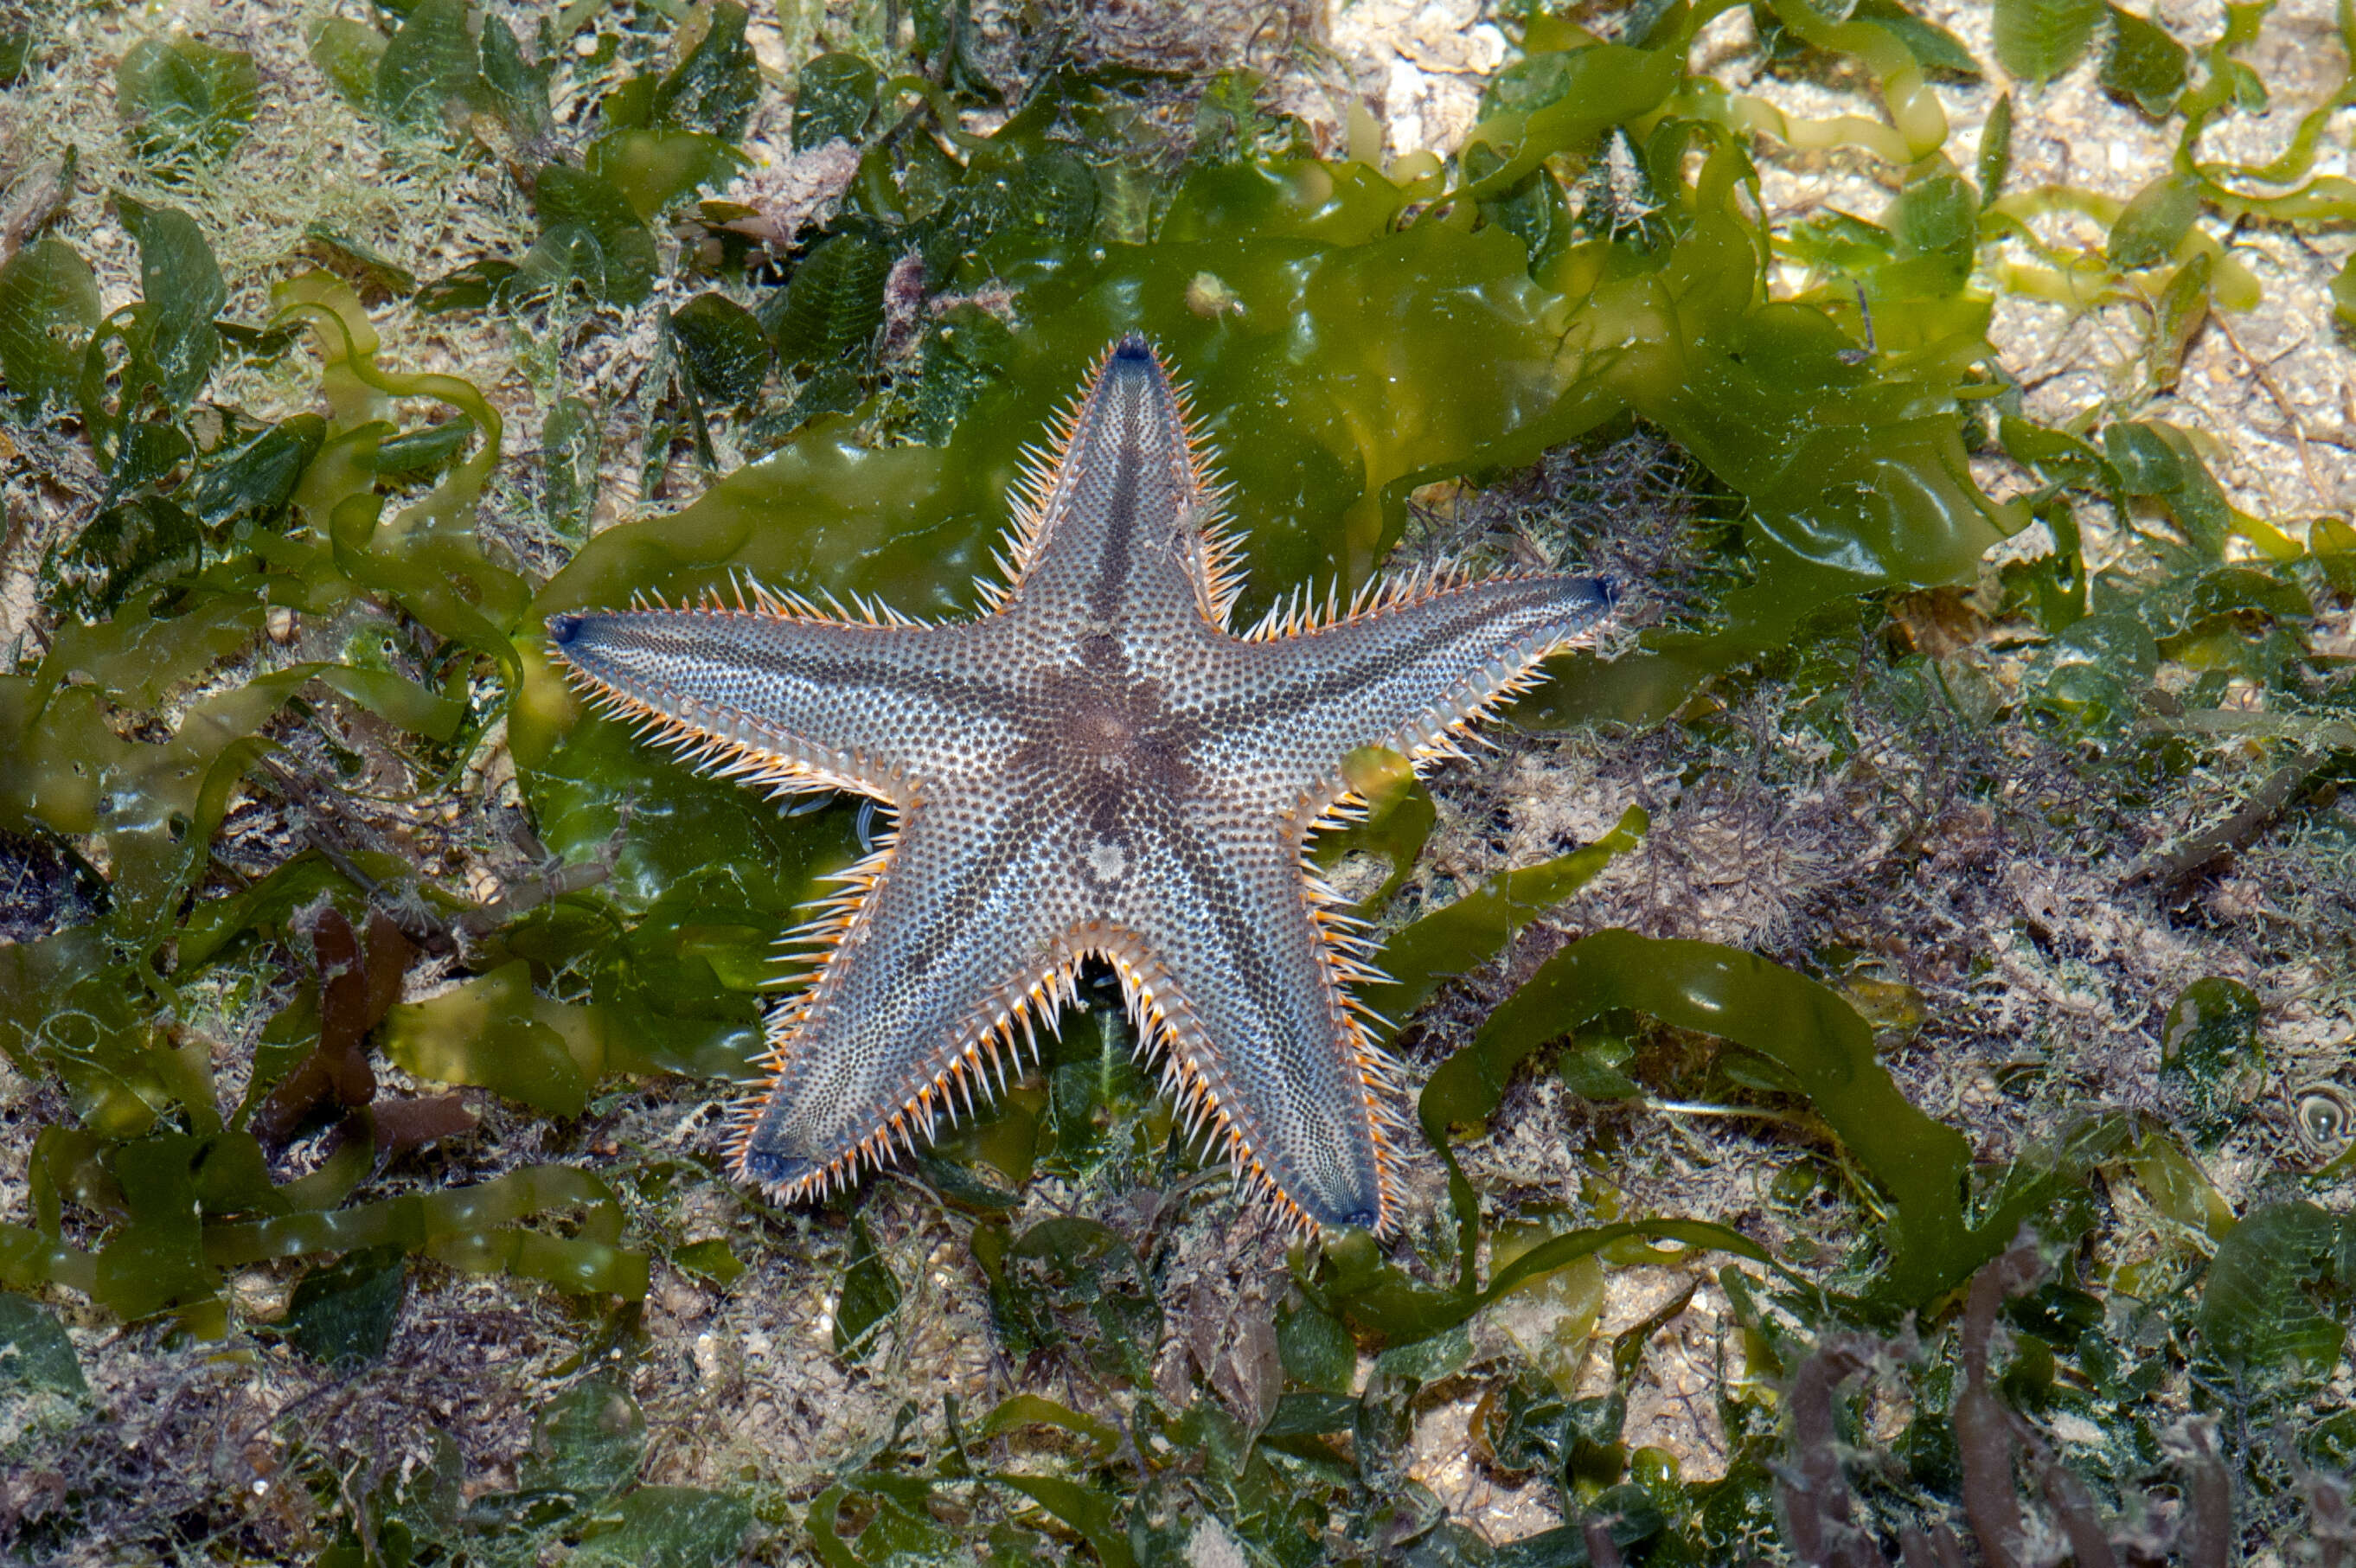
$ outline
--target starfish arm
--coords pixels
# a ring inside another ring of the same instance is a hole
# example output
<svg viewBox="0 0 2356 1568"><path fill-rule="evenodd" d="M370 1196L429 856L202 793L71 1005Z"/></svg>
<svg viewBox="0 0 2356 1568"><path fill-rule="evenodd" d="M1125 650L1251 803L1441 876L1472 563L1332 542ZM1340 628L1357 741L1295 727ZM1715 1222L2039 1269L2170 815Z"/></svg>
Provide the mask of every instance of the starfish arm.
<svg viewBox="0 0 2356 1568"><path fill-rule="evenodd" d="M894 841L841 878L846 890L800 933L824 961L809 987L770 1017L768 1078L739 1112L733 1158L737 1175L785 1202L817 1195L852 1179L862 1161L880 1165L896 1142L909 1147L981 1091L1005 1081L1019 1030L1031 1038L1033 1008L1050 1015L1070 994L1075 952L1054 915L1069 913L1069 901L1051 896L1060 839L1045 830L1035 801L994 790L957 801L920 800L904 816Z"/></svg>
<svg viewBox="0 0 2356 1568"><path fill-rule="evenodd" d="M987 767L1015 743L1006 693L970 654L988 636L982 626L863 625L749 608L709 607L559 615L549 622L550 649L572 683L618 716L639 720L655 736L714 772L782 789L846 788L901 804L919 779Z"/></svg>
<svg viewBox="0 0 2356 1568"><path fill-rule="evenodd" d="M1197 682L1235 722L1215 724L1215 769L1248 783L1266 805L1304 826L1316 821L1346 792L1340 763L1355 747L1381 745L1416 758L1452 751L1455 734L1529 683L1541 660L1590 629L1610 609L1613 595L1601 579L1547 574L1429 586L1410 584L1372 596L1362 608L1329 624L1232 643L1219 665L1237 665Z"/></svg>
<svg viewBox="0 0 2356 1568"><path fill-rule="evenodd" d="M1185 399L1142 336L1131 332L1108 352L1047 449L1035 453L1017 496L1002 602L1040 647L1063 651L1090 636L1164 637L1191 622L1223 624L1237 584L1230 539L1217 522L1223 491L1189 426Z"/></svg>
<svg viewBox="0 0 2356 1568"><path fill-rule="evenodd" d="M1303 1228L1387 1230L1397 1211L1392 1139L1398 1125L1388 1063L1343 989L1344 981L1366 973L1356 959L1362 946L1329 908L1336 901L1304 869L1282 824L1195 808L1177 811L1169 828L1138 837L1137 896L1117 931L1100 943L1113 959L1148 1035L1166 1045L1165 1075L1192 1126L1207 1121L1244 1177Z"/></svg>

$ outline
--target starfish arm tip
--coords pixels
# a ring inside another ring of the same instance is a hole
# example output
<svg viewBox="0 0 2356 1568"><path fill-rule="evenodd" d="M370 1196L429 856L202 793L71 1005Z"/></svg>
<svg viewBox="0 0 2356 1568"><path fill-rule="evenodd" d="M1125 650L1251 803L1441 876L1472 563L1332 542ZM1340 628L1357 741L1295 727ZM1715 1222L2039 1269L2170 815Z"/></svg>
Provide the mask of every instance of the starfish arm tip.
<svg viewBox="0 0 2356 1568"><path fill-rule="evenodd" d="M748 1137L735 1154L734 1164L738 1177L781 1202L790 1202L805 1195L826 1174L816 1162L774 1148L762 1146L756 1137Z"/></svg>

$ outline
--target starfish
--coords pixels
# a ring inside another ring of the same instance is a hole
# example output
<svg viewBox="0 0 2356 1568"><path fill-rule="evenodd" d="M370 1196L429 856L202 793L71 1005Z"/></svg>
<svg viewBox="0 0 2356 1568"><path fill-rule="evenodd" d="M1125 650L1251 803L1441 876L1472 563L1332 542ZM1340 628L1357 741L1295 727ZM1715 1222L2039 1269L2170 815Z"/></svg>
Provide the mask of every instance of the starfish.
<svg viewBox="0 0 2356 1568"><path fill-rule="evenodd" d="M795 935L813 974L768 1020L766 1077L736 1112L732 1171L780 1202L821 1196L974 1103L1060 1008L1091 955L1107 959L1194 1136L1206 1126L1244 1184L1302 1234L1356 1225L1384 1234L1398 1217L1398 1090L1352 983L1376 979L1363 927L1303 859L1310 836L1357 807L1343 763L1355 747L1386 746L1419 761L1455 754L1466 726L1533 681L1538 661L1594 627L1612 598L1601 580L1565 575L1408 575L1314 611L1300 594L1241 636L1227 626L1240 580L1210 458L1157 351L1133 332L1106 352L1047 451L1033 453L984 614L969 622L919 623L862 603L857 615L747 584L691 607L555 615L546 625L553 657L581 693L709 771L787 793L834 789L874 797L897 813L894 831Z"/></svg>

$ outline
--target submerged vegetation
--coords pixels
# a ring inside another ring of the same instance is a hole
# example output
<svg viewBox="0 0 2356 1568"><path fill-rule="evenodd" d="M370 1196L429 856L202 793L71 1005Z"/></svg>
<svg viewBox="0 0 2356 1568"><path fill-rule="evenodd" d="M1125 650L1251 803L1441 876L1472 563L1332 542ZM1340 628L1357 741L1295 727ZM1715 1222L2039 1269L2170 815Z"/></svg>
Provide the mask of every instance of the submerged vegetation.
<svg viewBox="0 0 2356 1568"><path fill-rule="evenodd" d="M2356 776L2356 531L2345 518L2259 515L2216 478L2219 440L2155 412L2201 334L2264 296L2238 235L2343 236L2356 189L2315 167L2355 77L2262 166L2217 160L2203 137L2265 104L2260 2L2196 49L2117 6L1998 0L1990 61L1896 0L1501 9L1507 49L1460 145L1389 154L1365 111L1312 125L1255 69L1095 31L1083 8L796 7L765 39L730 0L583 0L557 8L386 0L305 14L299 60L224 34L119 36L108 128L13 120L0 156L0 464L18 610L0 703L0 1555L25 1562L715 1563L1853 1563L2356 1562L2348 1326L2356 1305L2356 827L2340 796ZM1502 753L1419 782L1395 756L1362 755L1367 817L1315 849L1382 938L1387 1015L1426 1134L1406 1237L1283 1251L1176 1130L1107 983L1003 1098L898 1170L815 1209L780 1213L723 1180L713 1108L755 1055L775 941L873 832L855 801L789 810L692 774L574 700L538 647L548 614L759 581L927 616L969 613L1027 438L1130 327L1189 377L1249 565L1244 618L1304 582L1346 593L1397 559L1590 564L1628 580L1625 628L1520 703ZM2026 85L1958 152L1934 82L2079 70L2180 143L2133 199L2009 178ZM2140 334L2104 395L2055 419L1988 342L2007 298L2126 307ZM265 256L236 223L297 103L307 132L380 148L389 204L455 202L433 245L403 246L383 204L284 193ZM101 6L0 4L0 92L28 107L91 62ZM1773 212L1762 165L1819 151L1878 171L1883 210ZM1775 73L1828 78L1862 102L1828 120L1778 106ZM1759 80L1739 91L1696 41L1739 9ZM2099 243L2056 241L2054 214L2098 222Z"/></svg>

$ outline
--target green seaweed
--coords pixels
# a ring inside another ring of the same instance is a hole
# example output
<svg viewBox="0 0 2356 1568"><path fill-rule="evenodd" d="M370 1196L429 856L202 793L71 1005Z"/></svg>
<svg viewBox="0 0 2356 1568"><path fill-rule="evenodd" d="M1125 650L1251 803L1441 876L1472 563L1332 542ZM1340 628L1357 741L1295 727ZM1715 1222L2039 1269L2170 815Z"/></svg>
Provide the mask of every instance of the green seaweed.
<svg viewBox="0 0 2356 1568"><path fill-rule="evenodd" d="M53 238L41 238L24 247L0 266L0 372L22 413L34 418L65 403L80 390L84 343L101 326L101 301L94 277L87 263L70 245Z"/></svg>
<svg viewBox="0 0 2356 1568"><path fill-rule="evenodd" d="M2221 1378L2237 1385L2321 1377L2340 1360L2347 1348L2352 1303L2356 1303L2356 1239L2346 1215L2334 1215L2308 1202L2288 1202L2254 1210L2228 1230L2210 1271L2196 1321L2201 1353Z"/></svg>
<svg viewBox="0 0 2356 1568"><path fill-rule="evenodd" d="M467 26L470 7L462 0L423 0L404 12L402 26L383 48L375 73L375 108L392 123L414 129L439 128L451 105L466 98L475 90L478 70L478 47Z"/></svg>
<svg viewBox="0 0 2356 1568"><path fill-rule="evenodd" d="M304 1208L303 1200L323 1195L315 1182L308 1192L268 1184L258 1144L248 1134L216 1133L203 1136L169 1133L123 1144L111 1175L119 1187L122 1223L96 1254L68 1245L39 1227L0 1225L0 1280L18 1288L46 1282L70 1285L130 1317L178 1308L201 1326L219 1311L213 1297L220 1270L259 1261L386 1246L423 1252L466 1273L508 1271L573 1290L637 1296L646 1290L647 1259L618 1247L621 1214L602 1181L569 1166L530 1166L473 1188L426 1197L409 1196L344 1208ZM581 1235L565 1239L519 1228L515 1222L567 1206L586 1214ZM210 1213L257 1212L267 1218L206 1219ZM194 1208L185 1201L191 1189L200 1196Z"/></svg>
<svg viewBox="0 0 2356 1568"><path fill-rule="evenodd" d="M53 1315L37 1305L16 1294L0 1294L0 1380L19 1390L50 1392L78 1399L88 1397L88 1381L70 1339Z"/></svg>
<svg viewBox="0 0 2356 1568"><path fill-rule="evenodd" d="M1993 39L1999 60L2014 76L2039 83L2064 73L2086 48L2105 9L2099 0L1995 0Z"/></svg>
<svg viewBox="0 0 2356 1568"><path fill-rule="evenodd" d="M247 529L215 561L209 536L166 550L150 534L102 546L86 531L77 549L104 570L87 604L104 618L62 635L34 673L3 678L8 729L32 763L9 774L5 806L12 819L103 835L113 861L112 908L101 922L0 950L0 984L8 998L0 1050L62 1077L88 1126L126 1142L114 1168L123 1224L95 1255L61 1243L57 1230L10 1226L5 1244L11 1283L69 1282L132 1316L172 1308L198 1325L217 1321L217 1271L254 1259L386 1245L429 1250L461 1268L509 1267L573 1289L644 1290L645 1259L617 1248L619 1217L598 1184L527 1171L452 1201L401 1200L336 1210L348 1185L333 1173L273 1188L252 1134L222 1131L202 1060L170 1044L144 1001L173 991L149 961L175 937L233 781L262 754L254 734L312 673L430 736L454 733L455 705L377 671L302 665L232 686L193 705L166 744L123 741L103 723L102 701L153 706L166 687L252 639L273 600L320 613L366 587L387 593L446 635L476 634L494 657L509 653L489 618L519 605L471 539L472 501L498 453L498 418L463 381L380 372L340 312L358 313L348 294L316 279L284 289L282 321L308 323L330 343L329 394L359 423L348 430L304 416L210 456L174 489L197 510L149 496L145 513L221 530L296 508L315 522L303 538ZM124 203L157 305L138 306L124 375L185 405L211 366L220 276L195 225L182 214ZM482 449L380 533L378 393L448 395L483 434ZM273 902L257 888L228 908L198 906L181 956L193 965L244 927L284 920L302 895L288 882ZM119 435L118 483L146 490L167 479L177 462L143 458L138 425ZM571 1240L513 1229L512 1222L567 1203L613 1216ZM168 617L141 605L160 572L196 588ZM386 1112L378 1139L412 1137L427 1123ZM154 1132L166 1114L187 1119L192 1132ZM192 1178L208 1196L193 1208L179 1197Z"/></svg>
<svg viewBox="0 0 2356 1568"><path fill-rule="evenodd" d="M2190 52L2162 27L2119 6L2105 6L2114 38L2104 61L2101 79L2105 91L2116 97L2131 100L2149 116L2162 119L2175 108L2189 81Z"/></svg>
<svg viewBox="0 0 2356 1568"><path fill-rule="evenodd" d="M152 386L167 408L186 410L210 374L220 354L221 339L215 319L227 301L227 289L209 242L196 220L177 209L144 205L118 193L115 201L124 227L140 246L142 300L122 334L132 360L122 387L124 414L141 385ZM91 418L93 399L84 396L84 418Z"/></svg>
<svg viewBox="0 0 2356 1568"><path fill-rule="evenodd" d="M723 0L704 13L702 29L674 69L661 79L651 98L652 122L727 139L743 134L761 87L758 72L746 36L748 10L733 0Z"/></svg>
<svg viewBox="0 0 2356 1568"><path fill-rule="evenodd" d="M864 1223L854 1219L851 1232L851 1252L834 1316L833 1340L836 1355L847 1360L857 1360L872 1350L873 1336L890 1322L901 1301L900 1286L877 1251Z"/></svg>
<svg viewBox="0 0 2356 1568"><path fill-rule="evenodd" d="M597 138L586 150L584 165L586 172L614 188L641 220L651 220L677 206L697 190L723 184L745 166L744 156L730 144L708 134L673 129L620 129Z"/></svg>
<svg viewBox="0 0 2356 1568"><path fill-rule="evenodd" d="M2154 181L2129 201L2112 229L2106 253L2111 265L2125 272L2155 265L2172 257L2200 212L2201 203L2197 182L2183 175L2169 175Z"/></svg>
<svg viewBox="0 0 2356 1568"><path fill-rule="evenodd" d="M1889 1199L1890 1210L1883 1238L1888 1261L1862 1294L1883 1309L1927 1306L2009 1245L2021 1225L2047 1210L2097 1151L2115 1144L2115 1131L2099 1125L2072 1133L2067 1155L2027 1158L1970 1209L1965 1205L1973 1160L1968 1139L1912 1108L1875 1059L1871 1029L1834 991L1754 955L1707 943L1653 940L1609 929L1585 937L1557 952L1494 1014L1472 1042L1436 1071L1419 1103L1426 1131L1439 1144L1451 1124L1482 1122L1502 1097L1511 1069L1536 1049L1608 1013L1630 1011L1739 1043L1777 1063ZM1451 1171L1461 1215L1472 1208L1462 1173Z"/></svg>
<svg viewBox="0 0 2356 1568"><path fill-rule="evenodd" d="M613 1507L610 1527L585 1538L571 1561L625 1564L632 1568L724 1568L742 1560L745 1537L754 1529L754 1513L748 1503L730 1494L694 1487L645 1486L628 1490Z"/></svg>
<svg viewBox="0 0 2356 1568"><path fill-rule="evenodd" d="M144 38L124 54L116 70L118 110L134 150L145 162L164 175L216 165L230 156L248 133L259 103L260 74L250 53L212 48L188 38Z"/></svg>
<svg viewBox="0 0 2356 1568"><path fill-rule="evenodd" d="M818 55L801 66L797 81L792 133L797 147L818 147L833 139L861 140L875 112L875 100L882 80L875 68L855 53L836 52Z"/></svg>
<svg viewBox="0 0 2356 1568"><path fill-rule="evenodd" d="M1355 904L1360 913L1377 914L1407 879L1437 820L1437 808L1407 758L1381 747L1366 747L1344 759L1344 778L1362 803L1363 815L1355 822L1321 835L1313 848L1314 862L1328 867L1353 853L1373 853L1388 863L1385 881Z"/></svg>
<svg viewBox="0 0 2356 1568"><path fill-rule="evenodd" d="M2258 998L2245 985L2230 979L2211 976L2188 986L2169 1006L2161 1028L2161 1081L2182 1098L2185 1120L2199 1143L2212 1147L2243 1114L2244 1101L2254 1094L2264 1074L2265 1057L2260 1036Z"/></svg>
<svg viewBox="0 0 2356 1568"><path fill-rule="evenodd" d="M64 1091L31 1153L25 1222L0 1225L0 1282L233 1342L252 1325L232 1273L269 1268L294 1295L276 1334L324 1369L400 1358L404 1297L443 1269L505 1273L589 1298L529 1454L487 1491L445 1434L425 1464L370 1479L341 1454L287 1452L323 1527L320 1562L720 1562L804 1547L827 1562L1746 1561L1771 1549L1788 1473L1768 1381L1824 1342L1917 1313L1912 1418L1873 1487L1908 1487L1902 1509L1954 1514L1965 1402L1956 1391L1960 1289L2029 1222L2060 1243L2092 1223L2088 1174L2148 1200L2157 1252L2090 1261L2003 1308L2015 1339L2000 1379L1965 1380L2038 1416L2067 1411L2103 1434L2089 1476L2126 1497L2158 1455L2165 1380L2223 1415L2262 1415L2326 1387L2346 1353L2348 1227L2309 1204L2269 1203L2238 1219L2194 1159L2233 1134L2274 1069L2255 997L2211 979L2162 1026L2172 1130L2098 1109L2001 1166L1912 1105L1876 1058L1854 953L1780 956L1591 932L1559 949L1433 1075L1419 1107L1448 1173L1454 1235L1339 1239L1238 1308L1223 1344L1177 1269L1191 1206L1214 1190L1103 994L1068 1023L1041 1072L915 1161L905 1193L946 1207L988 1291L993 1346L1017 1387L979 1422L914 1408L784 1494L637 1484L668 1412L638 1409L623 1371L657 1258L722 1294L812 1262L839 1270L834 1349L867 1380L933 1293L901 1284L900 1208L854 1196L787 1227L672 1230L665 1193L719 1179L701 1156L598 1141L646 1079L743 1079L758 1053L773 944L824 880L859 856L856 811L840 800L795 814L696 775L583 710L540 647L542 618L567 608L692 596L745 572L802 593L873 595L924 615L970 614L1025 442L1036 439L1104 343L1141 327L1194 387L1251 569L1244 616L1302 583L1364 583L1434 493L1488 487L1565 444L1642 424L1698 463L1703 600L1609 660L1579 652L1512 714L1529 727L1678 724L1706 782L1721 714L1760 691L1844 759L1866 751L1854 708L1901 688L1903 724L2067 758L2078 793L2035 798L2056 843L2245 756L2290 780L2133 874L2178 879L2280 815L2323 832L2345 783L2348 701L2310 624L2356 591L2356 534L2336 518L2305 536L2231 504L2192 434L2146 414L2213 314L2256 298L2256 279L2212 233L2234 222L2343 228L2346 183L2312 169L2343 86L2269 164L2221 163L2202 151L2225 117L2264 102L2253 59L2265 5L2193 51L2115 6L2005 0L1997 61L2025 81L2100 49L2104 88L2179 129L2176 164L2132 200L2007 188L2009 95L1970 171L1947 158L1933 75L1979 64L1894 0L1752 6L1773 70L1840 61L1879 111L1809 122L1692 72L1691 42L1721 5L1644 5L1603 44L1560 16L1505 17L1515 53L1454 156L1313 156L1242 70L1213 81L1170 141L1169 81L1113 67L1044 66L984 136L963 112L990 96L967 9L930 0L798 65L796 145L843 136L862 160L851 194L817 230L757 246L695 199L749 167L739 144L763 88L737 5L572 6L519 39L500 16L441 0L320 21L308 39L318 69L380 126L397 159L502 162L531 198L538 236L418 291L419 311L491 313L511 342L651 321L666 357L641 472L755 453L670 513L589 534L616 394L552 384L530 512L572 557L548 582L478 532L511 463L487 384L382 366L360 302L323 274L282 284L260 325L225 318L203 169L237 155L257 93L242 58L179 40L135 45L119 76L131 149L187 210L118 195L142 297L108 317L74 238L33 238L0 266L0 384L27 442L87 441L104 499L50 552L39 586L55 634L0 689L0 847L58 843L103 868L102 893L0 950L0 1045L18 1072ZM300 776L283 740L316 703L363 710L430 787L459 776L504 723L532 831L556 864L488 903L369 849L308 847L250 878L213 854L234 793L316 803L347 787ZM1607 1393L1475 1351L1474 1316L1612 1269L1737 1259L1717 1275L1730 1312L1727 1479L1691 1486L1622 1439L1629 1387L1666 1306L1610 1343ZM1676 1051L1795 1148L1767 1188L1789 1247L1718 1219L1630 1210L1610 1194ZM1399 1022L1507 954L1649 824L1633 810L1599 843L1499 874L1389 931L1372 1000ZM2051 428L1990 360L1988 291L2131 303L2147 321L2131 389ZM1537 1207L1502 1216L1451 1140L1487 1124L1522 1063L1569 1039L1552 1069L1590 1112L1590 1224ZM1544 1469L1573 1523L1493 1552L1408 1477L1432 1390L1472 1391L1475 1457L1504 1477ZM1320 864L1386 863L1359 912L1380 918L1440 813L1401 757L1352 759L1365 819L1324 835ZM1896 648L2033 517L2046 553L2008 563L1975 604L1998 606L2016 686L1996 692L1967 659L1826 650L1844 638ZM1769 222L1758 200L1752 137L1889 166L1887 210ZM503 1122L552 1122L566 1161L443 1186L411 1152ZM0 1382L89 1398L71 1341L43 1308L0 1294ZM188 1020L219 993L258 1014L247 1091L233 1107ZM251 672L277 611L383 623L330 658ZM316 363L321 410L266 423L220 403L231 364L299 379ZM2062 1098L2044 1042L2025 1037L1997 1091ZM391 1004L412 954L456 955L455 986ZM1999 506L1972 481L1973 456L2002 454L2038 487ZM2040 239L2043 214L2092 218L2109 243L2083 254ZM373 1057L472 1096L380 1094ZM336 237L337 263L402 294L416 284ZM2077 522L2101 507L2126 543L2098 569ZM34 37L0 33L0 79L43 69ZM280 1143L316 1130L323 1157L281 1180ZM2356 1440L2329 1418L2304 1451L2344 1466ZM2263 691L2263 713L2229 705L2229 686Z"/></svg>
<svg viewBox="0 0 2356 1568"><path fill-rule="evenodd" d="M563 290L576 282L594 299L625 306L642 302L653 289L659 252L642 216L614 181L557 163L539 169L532 185L533 207L541 232L530 250L517 263L511 286L526 297Z"/></svg>
<svg viewBox="0 0 2356 1568"><path fill-rule="evenodd" d="M707 292L686 303L670 316L670 328L681 360L701 396L714 406L748 403L759 395L769 371L774 350L760 323L744 307L717 292Z"/></svg>
<svg viewBox="0 0 2356 1568"><path fill-rule="evenodd" d="M591 1377L577 1382L552 1400L538 1415L525 1472L519 1478L527 1488L558 1490L594 1499L627 1481L636 1472L644 1455L647 1434L644 1415L626 1388L610 1377Z"/></svg>
<svg viewBox="0 0 2356 1568"><path fill-rule="evenodd" d="M289 1341L309 1359L332 1366L345 1367L381 1359L390 1343L406 1295L407 1262L401 1252L391 1249L370 1249L354 1252L306 1273L297 1284L290 1301L285 1326Z"/></svg>
<svg viewBox="0 0 2356 1568"><path fill-rule="evenodd" d="M373 110L378 73L388 45L385 35L374 27L346 16L327 16L313 24L307 34L308 55L334 89L348 102L357 107Z"/></svg>
<svg viewBox="0 0 2356 1568"><path fill-rule="evenodd" d="M1615 856L1633 848L1650 826L1644 810L1631 807L1612 831L1593 844L1536 865L1500 872L1477 889L1403 928L1384 943L1378 962L1386 980L1366 986L1365 1000L1378 1012L1403 1019L1446 982L1495 957L1523 928L1599 875Z"/></svg>

